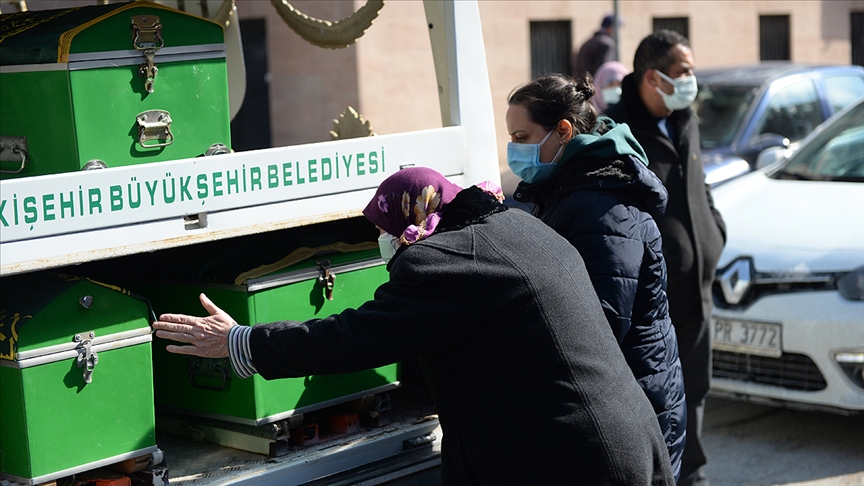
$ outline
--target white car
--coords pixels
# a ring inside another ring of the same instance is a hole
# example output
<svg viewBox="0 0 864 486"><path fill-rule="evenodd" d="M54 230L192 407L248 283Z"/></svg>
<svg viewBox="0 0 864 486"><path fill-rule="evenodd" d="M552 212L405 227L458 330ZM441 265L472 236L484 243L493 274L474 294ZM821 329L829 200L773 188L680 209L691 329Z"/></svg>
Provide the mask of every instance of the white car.
<svg viewBox="0 0 864 486"><path fill-rule="evenodd" d="M712 317L713 395L790 407L852 414L864 411L864 98L825 122L803 141L797 151L787 159L719 186L713 191L714 201L727 224L727 242L719 264L714 287L715 308Z"/></svg>

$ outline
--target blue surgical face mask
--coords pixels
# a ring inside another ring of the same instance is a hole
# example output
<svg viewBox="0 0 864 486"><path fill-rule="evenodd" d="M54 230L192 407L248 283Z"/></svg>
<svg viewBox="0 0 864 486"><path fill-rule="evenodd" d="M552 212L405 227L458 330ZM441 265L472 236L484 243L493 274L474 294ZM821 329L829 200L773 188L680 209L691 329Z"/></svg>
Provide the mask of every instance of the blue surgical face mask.
<svg viewBox="0 0 864 486"><path fill-rule="evenodd" d="M395 254L399 246L398 241L395 236L393 236L387 233L383 233L379 236L378 241L379 249L383 260L387 263L390 261Z"/></svg>
<svg viewBox="0 0 864 486"><path fill-rule="evenodd" d="M696 77L692 75L674 79L666 75L658 70L657 73L665 80L673 85L674 89L671 95L665 93L658 87L654 87L661 95L667 108L673 111L681 110L688 107L694 102L697 95L698 89Z"/></svg>
<svg viewBox="0 0 864 486"><path fill-rule="evenodd" d="M507 162L512 171L522 180L528 183L532 183L540 181L546 178L553 170L558 159L563 151L564 145L561 146L551 162L546 163L540 162L540 150L543 145L550 137L555 130L551 130L539 144L529 144L509 142L507 148Z"/></svg>

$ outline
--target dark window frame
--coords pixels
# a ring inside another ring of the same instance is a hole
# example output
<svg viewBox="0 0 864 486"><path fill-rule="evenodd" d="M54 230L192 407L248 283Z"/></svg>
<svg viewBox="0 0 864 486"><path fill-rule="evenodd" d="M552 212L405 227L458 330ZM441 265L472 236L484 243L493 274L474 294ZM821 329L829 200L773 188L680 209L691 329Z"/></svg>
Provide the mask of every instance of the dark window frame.
<svg viewBox="0 0 864 486"><path fill-rule="evenodd" d="M260 18L240 19L239 25L243 42L243 50L245 62L246 89L242 106L231 122L231 128L232 148L236 151L242 151L268 148L272 147L269 84L269 76L266 19Z"/></svg>
<svg viewBox="0 0 864 486"><path fill-rule="evenodd" d="M851 64L862 66L864 66L864 11L852 11L850 14L850 30Z"/></svg>
<svg viewBox="0 0 864 486"><path fill-rule="evenodd" d="M657 32L664 29L674 31L683 36L689 40L689 17L652 17L652 32Z"/></svg>
<svg viewBox="0 0 864 486"><path fill-rule="evenodd" d="M760 61L784 60L787 61L791 60L791 15L759 15L759 22L760 48Z"/></svg>
<svg viewBox="0 0 864 486"><path fill-rule="evenodd" d="M530 21L529 29L530 35L531 65L531 79L547 74L558 73L570 75L572 70L571 55L573 49L572 38L572 26L570 20L557 20L553 21Z"/></svg>

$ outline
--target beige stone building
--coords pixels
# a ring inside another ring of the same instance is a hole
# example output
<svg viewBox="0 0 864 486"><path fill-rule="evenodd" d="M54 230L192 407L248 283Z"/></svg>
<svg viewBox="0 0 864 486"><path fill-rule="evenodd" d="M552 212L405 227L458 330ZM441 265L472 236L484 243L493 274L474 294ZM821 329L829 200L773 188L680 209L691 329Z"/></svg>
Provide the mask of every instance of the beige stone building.
<svg viewBox="0 0 864 486"><path fill-rule="evenodd" d="M758 63L761 59L787 59L796 63L864 63L864 0L624 0L552 1L480 0L478 6L482 22L502 173L506 191L515 183L503 157L508 139L504 122L507 94L517 85L529 81L534 70L569 70L569 54L596 31L603 16L617 7L625 25L619 31L620 60L630 68L638 42L656 28L673 27L689 37L698 68ZM423 3L418 0L387 0L371 28L355 44L343 49L326 49L313 46L287 27L267 0L236 0L249 74L244 108L234 121L233 136L236 149L263 148L329 140L334 120L351 105L367 120L378 135L441 127L436 81ZM332 21L343 19L365 4L365 0L291 0L292 5L309 16ZM96 3L92 2L34 1L26 2L31 9ZM11 2L1 2L4 13L14 7Z"/></svg>
<svg viewBox="0 0 864 486"><path fill-rule="evenodd" d="M266 32L272 146L327 140L334 120L350 104L369 121L377 134L426 129L441 126L434 72L422 2L411 0L387 0L370 30L353 46L336 51L314 47L289 30L274 13L269 2L239 0L238 9L243 22L256 19ZM625 24L619 31L620 60L630 68L637 43L657 27L675 27L690 38L698 68L758 63L762 58L783 58L785 41L787 58L792 62L849 64L864 57L864 0L739 1L699 0L636 1L620 0L617 7ZM479 5L498 135L499 157L506 190L515 183L503 157L508 139L504 122L507 95L513 87L530 80L538 51L544 50L544 43L554 42L561 63L598 29L601 18L615 9L614 1L546 1L480 0ZM290 2L309 16L335 21L346 17L366 2L362 1L306 1Z"/></svg>

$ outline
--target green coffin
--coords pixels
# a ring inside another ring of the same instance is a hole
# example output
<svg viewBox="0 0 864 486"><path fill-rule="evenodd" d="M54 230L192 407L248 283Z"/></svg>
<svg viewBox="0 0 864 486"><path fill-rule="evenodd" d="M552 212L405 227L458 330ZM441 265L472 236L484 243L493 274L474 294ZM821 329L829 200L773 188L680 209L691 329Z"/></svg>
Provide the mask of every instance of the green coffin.
<svg viewBox="0 0 864 486"><path fill-rule="evenodd" d="M4 278L0 317L0 477L26 484L37 484L156 451L149 317L147 304L116 288L75 276L52 273L36 273Z"/></svg>
<svg viewBox="0 0 864 486"><path fill-rule="evenodd" d="M214 143L230 147L230 118L223 28L219 24L156 4L137 2L54 10L0 15L0 129L5 149L0 154L0 179L78 171L96 159L111 167L195 157L206 153ZM156 69L150 92L146 83L149 53ZM23 148L22 140L26 141L26 151L10 149L14 143Z"/></svg>
<svg viewBox="0 0 864 486"><path fill-rule="evenodd" d="M389 277L376 245L372 250L319 253L299 263L271 272L264 268L255 276L238 284L201 283L189 282L174 283L162 281L154 284L128 284L149 299L158 313L168 312L202 315L203 311L198 296L203 292L218 306L227 312L242 326L288 319L301 320L332 315L348 308L355 308L373 298L375 289ZM167 353L165 341L158 339L154 341L154 360L156 403L160 408L245 424L260 425L394 388L399 385L399 364L393 364L352 374L319 376L267 381L257 375L247 379L234 378L228 360L206 360ZM319 279L325 266L333 276L332 300L327 299L327 290Z"/></svg>

